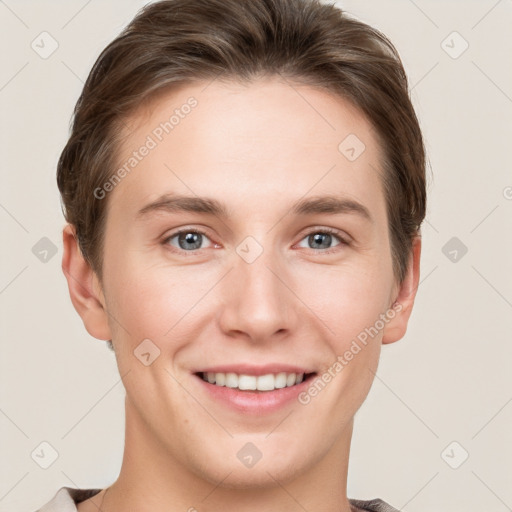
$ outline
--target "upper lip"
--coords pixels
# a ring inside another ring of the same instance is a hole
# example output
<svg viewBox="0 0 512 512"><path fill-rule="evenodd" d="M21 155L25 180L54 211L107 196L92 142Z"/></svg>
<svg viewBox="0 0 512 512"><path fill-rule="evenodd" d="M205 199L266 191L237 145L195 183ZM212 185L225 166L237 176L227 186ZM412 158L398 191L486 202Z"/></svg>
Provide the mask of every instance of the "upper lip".
<svg viewBox="0 0 512 512"><path fill-rule="evenodd" d="M288 364L274 363L262 365L239 363L240 364L219 365L202 368L193 373L231 373L257 376L269 374L287 373L306 374L314 372L306 368Z"/></svg>

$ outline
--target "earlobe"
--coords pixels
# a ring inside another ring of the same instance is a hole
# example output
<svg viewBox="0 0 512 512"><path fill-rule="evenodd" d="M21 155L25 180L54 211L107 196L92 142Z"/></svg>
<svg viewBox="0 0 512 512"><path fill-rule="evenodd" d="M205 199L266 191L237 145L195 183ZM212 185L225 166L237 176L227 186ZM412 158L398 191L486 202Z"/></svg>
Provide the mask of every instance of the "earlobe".
<svg viewBox="0 0 512 512"><path fill-rule="evenodd" d="M88 262L84 259L77 242L74 226L67 224L63 230L63 248L62 269L67 281L71 300L75 309L81 317L85 327L91 336L101 340L112 340L104 299L98 279Z"/></svg>
<svg viewBox="0 0 512 512"><path fill-rule="evenodd" d="M393 343L403 338L406 332L409 319L412 311L417 290L419 285L420 267L421 243L421 236L414 237L406 275L399 288L395 302L391 308L394 312L394 315L385 326L382 341L383 344Z"/></svg>

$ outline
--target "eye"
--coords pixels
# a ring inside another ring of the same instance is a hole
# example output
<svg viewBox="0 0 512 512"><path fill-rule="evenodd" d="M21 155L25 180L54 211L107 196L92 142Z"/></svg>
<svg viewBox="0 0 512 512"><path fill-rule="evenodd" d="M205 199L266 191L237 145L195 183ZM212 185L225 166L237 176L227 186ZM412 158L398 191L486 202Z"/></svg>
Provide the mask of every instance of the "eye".
<svg viewBox="0 0 512 512"><path fill-rule="evenodd" d="M204 249L203 243L206 238L211 244L211 241L203 231L196 229L182 229L167 237L163 242L164 245L170 245L178 249L188 252Z"/></svg>
<svg viewBox="0 0 512 512"><path fill-rule="evenodd" d="M342 245L348 245L348 242L335 230L324 228L312 231L303 238L299 244L300 248L305 246L301 245L303 240L306 240L307 245L306 248L316 249L320 249L324 252L332 252L325 250ZM338 242L333 245L331 244L334 242Z"/></svg>

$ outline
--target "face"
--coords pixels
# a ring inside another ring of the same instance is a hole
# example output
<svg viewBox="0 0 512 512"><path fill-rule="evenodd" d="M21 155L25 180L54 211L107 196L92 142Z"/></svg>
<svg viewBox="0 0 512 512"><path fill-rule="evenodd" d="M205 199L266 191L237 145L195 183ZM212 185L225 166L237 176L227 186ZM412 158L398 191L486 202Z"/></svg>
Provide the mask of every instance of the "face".
<svg viewBox="0 0 512 512"><path fill-rule="evenodd" d="M128 164L120 182L107 192L108 207L105 236L102 291L119 369L127 394L127 415L132 418L131 438L155 447L181 467L214 483L230 474L229 483L234 486L267 482L272 477L285 481L321 463L348 432L353 417L369 391L378 362L382 337L393 321L390 311L398 290L393 277L385 199L380 174L382 155L373 129L356 109L332 94L307 86L266 79L245 86L231 82L187 85L163 95L129 121L132 130L118 152L119 167ZM164 124L175 113L171 128Z"/></svg>

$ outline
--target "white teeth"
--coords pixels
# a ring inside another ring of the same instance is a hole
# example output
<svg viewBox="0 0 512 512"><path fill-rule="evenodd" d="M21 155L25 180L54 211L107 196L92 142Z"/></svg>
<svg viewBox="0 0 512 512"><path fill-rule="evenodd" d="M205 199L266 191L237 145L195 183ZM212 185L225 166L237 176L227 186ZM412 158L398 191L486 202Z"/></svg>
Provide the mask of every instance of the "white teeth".
<svg viewBox="0 0 512 512"><path fill-rule="evenodd" d="M225 386L231 388L237 388L241 390L248 390L271 391L295 385L301 383L304 378L304 373L289 373L281 372L277 374L269 374L257 376L243 374L227 373L202 372L202 379L218 386Z"/></svg>
<svg viewBox="0 0 512 512"><path fill-rule="evenodd" d="M238 378L238 388L241 390L256 390L257 386L257 377L253 376L244 375L240 375Z"/></svg>
<svg viewBox="0 0 512 512"><path fill-rule="evenodd" d="M286 373L280 373L276 375L275 380L275 387L279 389L282 388L286 387L287 379Z"/></svg>
<svg viewBox="0 0 512 512"><path fill-rule="evenodd" d="M265 374L267 375L258 376L257 379L257 389L261 391L270 391L275 389L274 385L275 379L273 374Z"/></svg>
<svg viewBox="0 0 512 512"><path fill-rule="evenodd" d="M228 387L233 388L237 388L238 386L238 376L234 373L226 373L225 376L225 386Z"/></svg>

